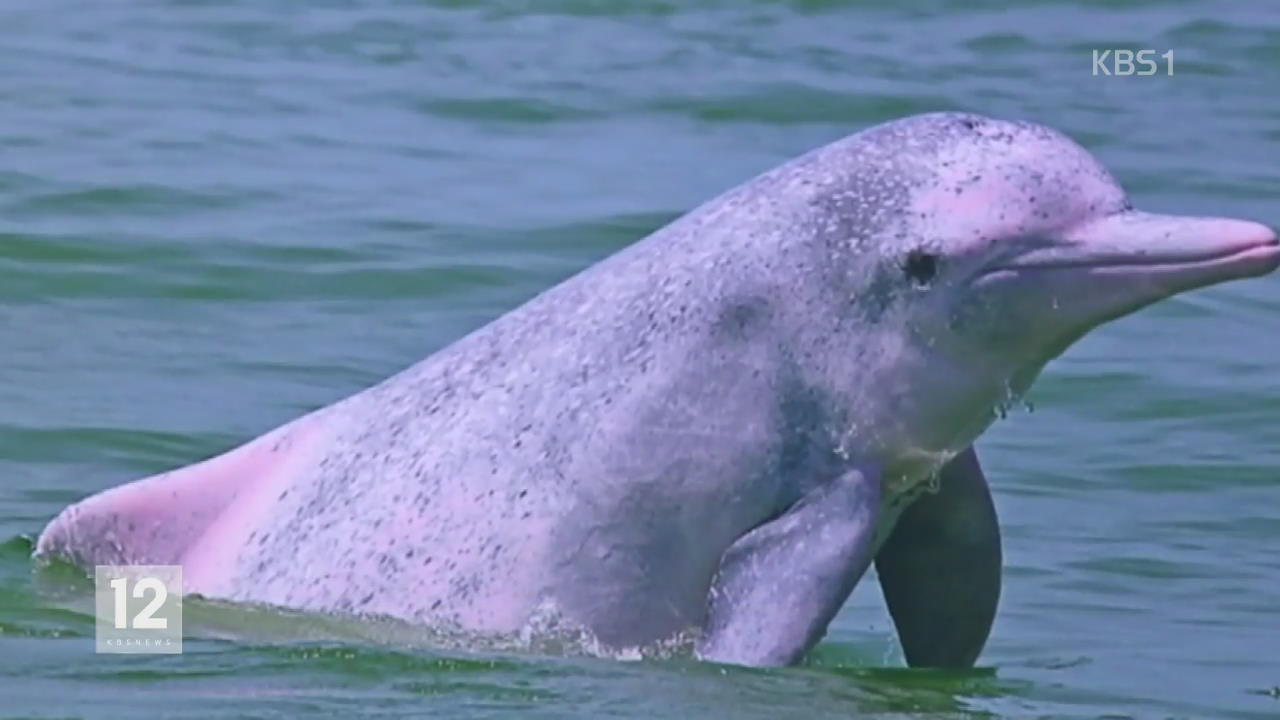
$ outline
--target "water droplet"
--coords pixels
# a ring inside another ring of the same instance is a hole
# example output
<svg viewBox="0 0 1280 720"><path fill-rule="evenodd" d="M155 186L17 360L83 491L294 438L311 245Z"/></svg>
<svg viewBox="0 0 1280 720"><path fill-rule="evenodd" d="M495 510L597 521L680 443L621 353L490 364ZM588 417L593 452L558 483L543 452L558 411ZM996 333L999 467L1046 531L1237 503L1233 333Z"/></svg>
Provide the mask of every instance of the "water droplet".
<svg viewBox="0 0 1280 720"><path fill-rule="evenodd" d="M997 415L1000 420L1007 419L1009 413L1014 410L1020 408L1032 412L1034 409L1029 401L1025 401L1019 393L1006 383L1003 396L996 404L993 409L993 414Z"/></svg>

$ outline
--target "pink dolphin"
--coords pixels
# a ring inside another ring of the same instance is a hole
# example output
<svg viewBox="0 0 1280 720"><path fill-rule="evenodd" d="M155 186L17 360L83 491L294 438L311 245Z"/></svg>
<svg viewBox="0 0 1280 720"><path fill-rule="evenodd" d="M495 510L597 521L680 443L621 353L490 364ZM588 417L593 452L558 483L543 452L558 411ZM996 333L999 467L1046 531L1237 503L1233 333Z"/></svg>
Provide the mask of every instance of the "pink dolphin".
<svg viewBox="0 0 1280 720"><path fill-rule="evenodd" d="M1134 210L1107 171L1082 148L1048 127L945 112L906 118L834 142L741 185L373 388L307 415L218 457L102 492L65 509L40 536L36 553L82 564L162 563L183 565L188 593L325 612L386 615L422 624L499 635L519 632L540 612L590 632L608 647L645 646L692 631L701 658L758 665L796 662L814 645L869 565L875 561L911 664L971 665L986 639L999 591L1000 542L986 484L970 446L1011 394L1023 393L1046 363L1093 327L1179 292L1270 272L1280 264L1276 235L1263 225L1241 220L1153 215Z"/></svg>

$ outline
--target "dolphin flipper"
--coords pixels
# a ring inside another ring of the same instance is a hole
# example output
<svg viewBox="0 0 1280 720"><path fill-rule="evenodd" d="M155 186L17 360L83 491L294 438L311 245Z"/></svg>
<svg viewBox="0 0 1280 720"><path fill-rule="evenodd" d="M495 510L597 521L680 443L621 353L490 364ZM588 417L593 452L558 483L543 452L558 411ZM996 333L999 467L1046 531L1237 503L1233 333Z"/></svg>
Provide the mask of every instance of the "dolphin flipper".
<svg viewBox="0 0 1280 720"><path fill-rule="evenodd" d="M876 559L877 574L909 666L968 667L973 666L987 639L995 614L1001 587L1002 554L998 521L987 483L972 446L943 467L939 492L922 496L904 511Z"/></svg>
<svg viewBox="0 0 1280 720"><path fill-rule="evenodd" d="M809 492L782 515L748 532L726 549L709 594L707 618L697 652L701 658L728 663L759 666L792 664L800 659L825 633L828 625L871 563L880 493L880 475L854 470Z"/></svg>

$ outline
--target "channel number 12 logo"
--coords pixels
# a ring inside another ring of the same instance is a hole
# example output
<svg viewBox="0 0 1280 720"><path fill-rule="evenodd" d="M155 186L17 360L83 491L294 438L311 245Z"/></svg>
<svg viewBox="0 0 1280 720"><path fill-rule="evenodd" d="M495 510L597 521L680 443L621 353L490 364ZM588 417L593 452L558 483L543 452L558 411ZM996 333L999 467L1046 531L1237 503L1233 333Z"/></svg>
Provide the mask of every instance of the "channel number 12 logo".
<svg viewBox="0 0 1280 720"><path fill-rule="evenodd" d="M96 650L101 653L182 653L182 566L162 565L113 566L99 565L95 570Z"/></svg>

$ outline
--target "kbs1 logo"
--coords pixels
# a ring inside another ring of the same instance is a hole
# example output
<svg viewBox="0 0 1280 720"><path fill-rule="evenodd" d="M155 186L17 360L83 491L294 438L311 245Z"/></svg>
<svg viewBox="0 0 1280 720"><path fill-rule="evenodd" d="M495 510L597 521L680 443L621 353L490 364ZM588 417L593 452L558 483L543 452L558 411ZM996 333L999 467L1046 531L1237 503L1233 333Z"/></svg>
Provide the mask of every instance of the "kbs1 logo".
<svg viewBox="0 0 1280 720"><path fill-rule="evenodd" d="M1101 75L1110 76L1150 76L1161 72L1163 63L1164 74L1171 76L1174 74L1174 50L1169 50L1160 55L1153 49L1145 49L1137 51L1122 49L1108 49L1104 50L1094 49L1092 53L1092 75L1097 76Z"/></svg>
<svg viewBox="0 0 1280 720"><path fill-rule="evenodd" d="M182 567L169 565L100 566L95 567L96 651L100 653L182 653Z"/></svg>

